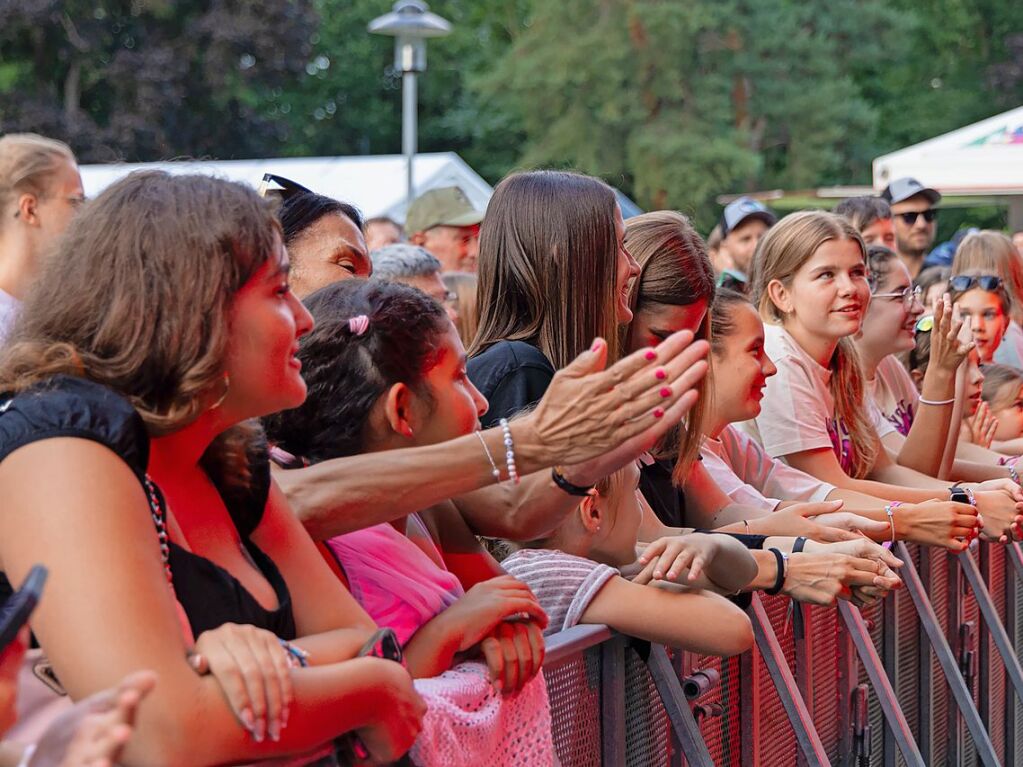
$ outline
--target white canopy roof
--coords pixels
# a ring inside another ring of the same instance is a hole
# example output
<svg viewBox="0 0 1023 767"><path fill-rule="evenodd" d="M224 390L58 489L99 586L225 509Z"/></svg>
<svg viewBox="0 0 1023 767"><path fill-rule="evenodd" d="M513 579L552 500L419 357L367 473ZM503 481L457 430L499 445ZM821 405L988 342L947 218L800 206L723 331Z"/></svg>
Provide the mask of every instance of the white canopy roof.
<svg viewBox="0 0 1023 767"><path fill-rule="evenodd" d="M1023 195L1023 106L875 159L873 163L873 181L875 190L880 191L893 179L909 176L947 195Z"/></svg>
<svg viewBox="0 0 1023 767"><path fill-rule="evenodd" d="M204 173L257 186L267 171L293 180L319 193L354 204L368 217L386 215L403 222L405 215L405 161L402 155L371 156L263 159L218 161L212 160L185 160L132 164L83 165L80 169L85 192L90 198L124 175L140 169L158 169L173 173ZM484 210L493 191L491 186L454 152L417 154L414 163L414 185L417 195L432 188L456 185L462 188L477 209Z"/></svg>

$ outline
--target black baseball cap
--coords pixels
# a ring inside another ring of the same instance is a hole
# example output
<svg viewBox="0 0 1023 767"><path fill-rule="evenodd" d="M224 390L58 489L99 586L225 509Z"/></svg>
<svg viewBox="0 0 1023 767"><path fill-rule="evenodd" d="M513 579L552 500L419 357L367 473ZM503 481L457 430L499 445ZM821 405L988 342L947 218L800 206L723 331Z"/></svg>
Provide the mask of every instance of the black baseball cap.
<svg viewBox="0 0 1023 767"><path fill-rule="evenodd" d="M777 220L776 216L765 206L757 200L745 196L736 199L727 205L724 209L721 220L722 237L727 237L729 233L746 221L752 218L764 221L768 226L772 226Z"/></svg>
<svg viewBox="0 0 1023 767"><path fill-rule="evenodd" d="M882 191L880 196L890 204L898 203L917 195L924 195L932 205L937 204L941 199L941 194L935 189L926 187L913 177L903 177L894 180Z"/></svg>

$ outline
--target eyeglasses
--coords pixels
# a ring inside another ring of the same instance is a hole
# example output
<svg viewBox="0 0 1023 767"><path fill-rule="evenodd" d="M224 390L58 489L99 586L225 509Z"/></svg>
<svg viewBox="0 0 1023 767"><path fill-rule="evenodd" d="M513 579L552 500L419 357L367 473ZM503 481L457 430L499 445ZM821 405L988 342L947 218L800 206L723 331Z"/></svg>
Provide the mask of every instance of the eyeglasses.
<svg viewBox="0 0 1023 767"><path fill-rule="evenodd" d="M969 290L976 285L986 291L994 291L998 289L1002 286L1002 281L1000 277L993 275L957 275L950 278L949 283L950 288L957 292L964 292Z"/></svg>
<svg viewBox="0 0 1023 767"><path fill-rule="evenodd" d="M914 329L916 333L929 332L934 328L934 315L928 315L920 318L917 322Z"/></svg>
<svg viewBox="0 0 1023 767"><path fill-rule="evenodd" d="M275 196L283 201L297 194L304 193L311 193L311 190L298 183L279 175L269 173L265 173L258 188L258 192L261 197ZM276 184L276 187L272 187L271 184Z"/></svg>
<svg viewBox="0 0 1023 767"><path fill-rule="evenodd" d="M922 291L922 286L909 286L898 292L877 293L873 294L872 298L899 298L908 309L915 302L921 301Z"/></svg>
<svg viewBox="0 0 1023 767"><path fill-rule="evenodd" d="M930 223L936 218L938 211L935 209L927 209L929 210L899 213L897 214L905 224L911 226L915 224L918 217L922 215L926 222Z"/></svg>

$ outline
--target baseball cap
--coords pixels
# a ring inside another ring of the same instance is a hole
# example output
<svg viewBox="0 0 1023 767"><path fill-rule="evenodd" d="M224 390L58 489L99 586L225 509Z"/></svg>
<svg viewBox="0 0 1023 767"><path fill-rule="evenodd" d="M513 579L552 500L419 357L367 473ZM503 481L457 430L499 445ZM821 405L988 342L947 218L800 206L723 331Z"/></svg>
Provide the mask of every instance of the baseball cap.
<svg viewBox="0 0 1023 767"><path fill-rule="evenodd" d="M448 226L461 227L479 224L483 219L484 213L476 210L462 189L456 186L431 189L415 199L410 206L406 216L405 229L409 234L425 231L436 226Z"/></svg>
<svg viewBox="0 0 1023 767"><path fill-rule="evenodd" d="M737 199L728 204L724 209L721 221L721 229L722 237L727 237L729 233L750 218L755 218L764 221L768 226L772 226L777 220L776 216L765 206L757 200L745 196Z"/></svg>
<svg viewBox="0 0 1023 767"><path fill-rule="evenodd" d="M893 180L881 193L881 197L891 205L905 200L917 195L923 195L933 204L937 204L941 199L941 194L933 188L925 187L917 180L911 177L904 177Z"/></svg>

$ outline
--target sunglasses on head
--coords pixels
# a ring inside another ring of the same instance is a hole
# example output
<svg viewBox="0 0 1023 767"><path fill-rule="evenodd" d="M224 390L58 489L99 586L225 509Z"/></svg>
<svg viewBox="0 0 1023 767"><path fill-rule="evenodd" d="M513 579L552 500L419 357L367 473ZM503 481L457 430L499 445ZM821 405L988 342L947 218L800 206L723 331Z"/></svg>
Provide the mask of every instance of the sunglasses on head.
<svg viewBox="0 0 1023 767"><path fill-rule="evenodd" d="M934 319L933 315L921 316L917 322L914 329L916 333L930 332L934 326Z"/></svg>
<svg viewBox="0 0 1023 767"><path fill-rule="evenodd" d="M895 214L900 217L905 224L911 226L916 223L918 216L923 216L926 222L930 223L936 218L938 211L935 209L930 209L923 211L906 212Z"/></svg>
<svg viewBox="0 0 1023 767"><path fill-rule="evenodd" d="M1000 277L992 275L957 275L950 278L949 283L950 288L957 292L964 292L976 286L986 291L994 291L1001 287L1002 282Z"/></svg>
<svg viewBox="0 0 1023 767"><path fill-rule="evenodd" d="M261 197L277 196L281 201L286 200L297 194L306 193L311 193L311 190L298 183L279 175L265 172L258 188L258 192Z"/></svg>

